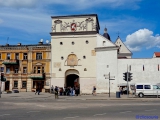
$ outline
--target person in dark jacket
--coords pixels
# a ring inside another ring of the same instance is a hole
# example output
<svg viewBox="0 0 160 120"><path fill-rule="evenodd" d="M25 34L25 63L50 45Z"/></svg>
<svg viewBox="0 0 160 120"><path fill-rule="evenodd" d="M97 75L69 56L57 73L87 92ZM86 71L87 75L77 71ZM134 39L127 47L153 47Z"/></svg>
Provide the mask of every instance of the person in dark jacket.
<svg viewBox="0 0 160 120"><path fill-rule="evenodd" d="M35 96L37 92L39 96L40 90L38 86L36 89Z"/></svg>
<svg viewBox="0 0 160 120"><path fill-rule="evenodd" d="M55 86L55 99L58 99L58 88L59 87Z"/></svg>

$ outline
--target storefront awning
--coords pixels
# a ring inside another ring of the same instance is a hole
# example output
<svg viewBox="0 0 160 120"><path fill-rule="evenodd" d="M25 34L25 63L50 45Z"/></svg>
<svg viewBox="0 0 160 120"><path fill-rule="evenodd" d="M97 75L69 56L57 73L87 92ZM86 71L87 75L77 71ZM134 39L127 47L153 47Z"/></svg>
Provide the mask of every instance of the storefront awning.
<svg viewBox="0 0 160 120"><path fill-rule="evenodd" d="M44 80L44 77L30 77L31 79L36 80Z"/></svg>
<svg viewBox="0 0 160 120"><path fill-rule="evenodd" d="M19 64L19 61L17 60L4 60L2 63L6 65L15 65Z"/></svg>

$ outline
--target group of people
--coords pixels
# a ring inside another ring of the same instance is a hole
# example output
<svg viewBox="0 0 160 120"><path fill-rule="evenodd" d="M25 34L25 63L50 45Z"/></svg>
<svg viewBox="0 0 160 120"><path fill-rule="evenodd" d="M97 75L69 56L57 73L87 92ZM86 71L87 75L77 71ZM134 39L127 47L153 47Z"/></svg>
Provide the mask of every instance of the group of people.
<svg viewBox="0 0 160 120"><path fill-rule="evenodd" d="M58 97L58 95L62 95L71 96L78 96L80 93L79 87L77 86L71 87L67 87L61 88L57 86L56 85L54 89L53 84L51 88L51 93L55 94L55 99L59 98Z"/></svg>
<svg viewBox="0 0 160 120"><path fill-rule="evenodd" d="M126 94L127 94L127 87L126 86L124 87L120 86L119 88L121 95ZM129 92L129 91L128 90L128 92Z"/></svg>
<svg viewBox="0 0 160 120"><path fill-rule="evenodd" d="M53 84L51 88L51 93L55 94L55 99L58 99L58 95L74 96L78 96L80 94L80 90L78 86L71 87L67 87L61 88L57 86L56 85L54 89ZM93 86L92 95L95 96L96 96L96 88L97 87ZM38 96L40 94L40 90L38 86L36 89L35 96L38 92Z"/></svg>

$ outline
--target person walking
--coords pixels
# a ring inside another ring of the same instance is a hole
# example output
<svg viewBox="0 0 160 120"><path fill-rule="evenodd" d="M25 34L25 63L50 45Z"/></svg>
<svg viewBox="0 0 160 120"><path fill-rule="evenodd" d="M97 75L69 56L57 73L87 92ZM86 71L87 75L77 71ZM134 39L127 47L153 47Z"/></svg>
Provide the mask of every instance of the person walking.
<svg viewBox="0 0 160 120"><path fill-rule="evenodd" d="M58 88L59 87L55 86L55 99L58 99Z"/></svg>
<svg viewBox="0 0 160 120"><path fill-rule="evenodd" d="M123 95L123 91L121 86L120 85L119 90L121 94L122 95Z"/></svg>
<svg viewBox="0 0 160 120"><path fill-rule="evenodd" d="M77 97L79 93L79 88L77 87L75 87L75 93Z"/></svg>
<svg viewBox="0 0 160 120"><path fill-rule="evenodd" d="M51 93L54 94L54 89L53 84L51 88Z"/></svg>
<svg viewBox="0 0 160 120"><path fill-rule="evenodd" d="M97 87L93 86L93 93L92 91L93 96L96 96L96 88Z"/></svg>
<svg viewBox="0 0 160 120"><path fill-rule="evenodd" d="M38 86L36 89L35 96L37 92L39 96L40 91Z"/></svg>

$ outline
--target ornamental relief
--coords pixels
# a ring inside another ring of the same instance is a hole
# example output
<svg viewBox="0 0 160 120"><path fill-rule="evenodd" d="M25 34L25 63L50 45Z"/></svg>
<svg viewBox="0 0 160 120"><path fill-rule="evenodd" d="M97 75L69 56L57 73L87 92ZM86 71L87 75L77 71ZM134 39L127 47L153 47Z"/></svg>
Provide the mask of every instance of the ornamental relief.
<svg viewBox="0 0 160 120"><path fill-rule="evenodd" d="M94 21L94 19L89 17L89 19L88 17L85 21L79 22L78 22L74 20L71 22L63 22L60 20L59 19L54 21L54 24L52 26L52 32L69 32L84 31L96 31L97 27L96 21Z"/></svg>
<svg viewBox="0 0 160 120"><path fill-rule="evenodd" d="M70 56L69 54L64 64L66 66L76 66L80 65L81 60L77 58L78 57L74 54L70 54Z"/></svg>

